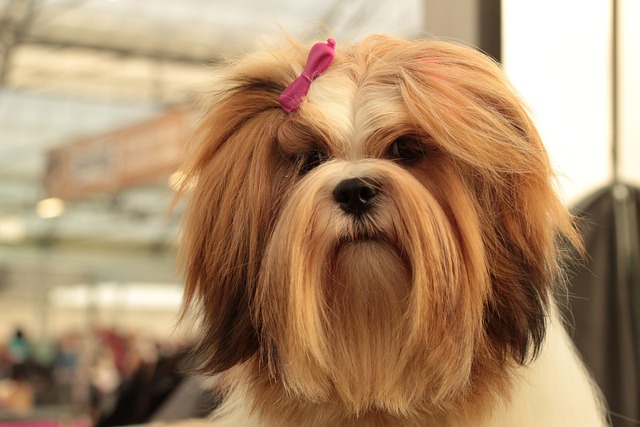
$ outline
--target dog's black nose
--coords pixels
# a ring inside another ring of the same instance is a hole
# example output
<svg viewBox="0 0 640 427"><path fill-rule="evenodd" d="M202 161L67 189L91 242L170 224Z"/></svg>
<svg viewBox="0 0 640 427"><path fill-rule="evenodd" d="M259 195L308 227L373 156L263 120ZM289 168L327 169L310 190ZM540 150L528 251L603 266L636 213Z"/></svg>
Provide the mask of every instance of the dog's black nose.
<svg viewBox="0 0 640 427"><path fill-rule="evenodd" d="M342 181L337 185L333 192L334 198L344 212L351 214L356 215L361 215L370 209L377 194L379 185L373 180L369 178L351 178Z"/></svg>

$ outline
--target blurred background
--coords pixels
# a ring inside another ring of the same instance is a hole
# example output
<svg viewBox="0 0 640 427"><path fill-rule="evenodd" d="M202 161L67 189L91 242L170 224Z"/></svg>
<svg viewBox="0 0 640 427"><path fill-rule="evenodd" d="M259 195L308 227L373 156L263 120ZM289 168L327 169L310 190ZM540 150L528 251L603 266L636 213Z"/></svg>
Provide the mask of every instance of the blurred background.
<svg viewBox="0 0 640 427"><path fill-rule="evenodd" d="M579 270L572 276L580 280L572 292L582 304L575 316L575 338L586 359L598 378L616 379L601 384L610 398L615 426L638 425L640 347L638 343L640 292L636 186L640 179L640 0L536 0L332 0L321 2L286 0L0 0L0 421L55 420L74 425L106 425L129 424L197 415L216 405L205 397L191 398L194 407L179 415L166 408L185 381L178 372L189 344L189 333L175 328L182 286L175 269L176 244L183 205L168 213L185 136L191 127L193 109L220 60L250 52L288 33L308 43L329 32L338 40L338 47L373 33L387 33L408 38L439 37L475 45L501 62L515 87L529 105L560 177L558 189L565 201L595 224L604 259L585 276ZM121 402L134 395L148 397L131 408ZM602 217L589 216L594 208Z"/></svg>

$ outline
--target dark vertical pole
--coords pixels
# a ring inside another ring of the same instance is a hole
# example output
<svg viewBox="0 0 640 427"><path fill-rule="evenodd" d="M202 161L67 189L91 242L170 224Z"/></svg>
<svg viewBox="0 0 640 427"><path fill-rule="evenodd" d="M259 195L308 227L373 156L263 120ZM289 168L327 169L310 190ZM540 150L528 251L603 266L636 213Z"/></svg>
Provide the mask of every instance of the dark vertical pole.
<svg viewBox="0 0 640 427"><path fill-rule="evenodd" d="M618 0L612 0L611 21L611 110L611 147L613 182L618 183L620 178L619 175L619 147L618 122L619 118L618 105L618 8Z"/></svg>
<svg viewBox="0 0 640 427"><path fill-rule="evenodd" d="M458 41L475 46L492 57L499 62L501 61L501 36L502 22L501 12L502 0L424 0L424 32L442 39Z"/></svg>
<svg viewBox="0 0 640 427"><path fill-rule="evenodd" d="M501 0L479 0L479 48L499 62L502 60L501 55L502 22L501 15Z"/></svg>

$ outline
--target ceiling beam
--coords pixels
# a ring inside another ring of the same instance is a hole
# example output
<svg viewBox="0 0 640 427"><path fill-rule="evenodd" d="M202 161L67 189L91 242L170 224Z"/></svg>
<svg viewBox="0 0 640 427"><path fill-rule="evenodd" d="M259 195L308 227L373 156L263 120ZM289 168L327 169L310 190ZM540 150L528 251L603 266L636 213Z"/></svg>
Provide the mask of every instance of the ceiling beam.
<svg viewBox="0 0 640 427"><path fill-rule="evenodd" d="M24 37L21 41L21 45L28 45L53 49L66 49L85 50L95 52L101 52L125 58L143 58L151 60L160 61L173 62L182 64L199 66L216 64L221 61L221 57L214 53L206 56L192 55L188 53L154 49L138 49L126 46L107 45L84 40L74 40L70 41L58 40L37 36L30 35Z"/></svg>

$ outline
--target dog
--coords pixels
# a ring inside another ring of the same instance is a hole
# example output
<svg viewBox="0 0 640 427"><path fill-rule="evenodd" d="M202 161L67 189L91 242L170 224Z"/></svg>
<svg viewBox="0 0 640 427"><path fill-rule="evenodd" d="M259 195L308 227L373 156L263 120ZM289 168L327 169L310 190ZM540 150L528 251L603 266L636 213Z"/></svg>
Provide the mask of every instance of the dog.
<svg viewBox="0 0 640 427"><path fill-rule="evenodd" d="M200 320L199 371L213 378L225 402L210 420L212 426L292 426L584 427L608 425L602 399L565 332L556 301L569 247L582 247L574 221L554 191L554 174L547 154L526 107L495 62L471 47L435 40L408 41L385 36L371 36L353 46L342 48L332 39L309 48L293 42L245 57L221 71L194 133L190 152L182 170L185 175L183 193L188 193L179 255L185 281L183 314L197 312Z"/></svg>

